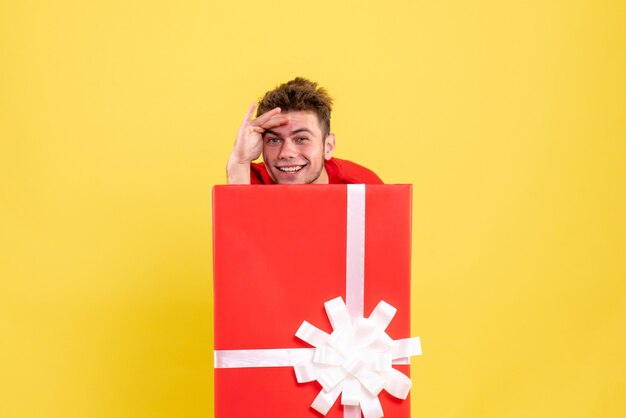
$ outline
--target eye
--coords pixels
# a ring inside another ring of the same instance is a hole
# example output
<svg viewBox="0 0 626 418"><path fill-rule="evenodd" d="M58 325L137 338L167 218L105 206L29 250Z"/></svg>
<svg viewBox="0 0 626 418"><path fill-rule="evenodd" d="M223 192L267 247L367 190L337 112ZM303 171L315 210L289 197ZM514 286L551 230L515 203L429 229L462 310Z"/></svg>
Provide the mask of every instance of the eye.
<svg viewBox="0 0 626 418"><path fill-rule="evenodd" d="M280 143L281 140L279 138L273 137L268 137L266 140L267 143L270 144L276 144Z"/></svg>
<svg viewBox="0 0 626 418"><path fill-rule="evenodd" d="M304 137L299 137L294 140L299 143L304 142L308 140L308 137L306 137L302 136Z"/></svg>

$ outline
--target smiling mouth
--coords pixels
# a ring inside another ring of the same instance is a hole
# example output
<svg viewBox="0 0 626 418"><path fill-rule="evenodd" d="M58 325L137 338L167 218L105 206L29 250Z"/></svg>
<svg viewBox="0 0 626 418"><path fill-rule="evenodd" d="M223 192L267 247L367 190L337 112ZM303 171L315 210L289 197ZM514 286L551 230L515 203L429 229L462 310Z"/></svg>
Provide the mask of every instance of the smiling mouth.
<svg viewBox="0 0 626 418"><path fill-rule="evenodd" d="M298 172L304 168L304 165L298 165L296 166L277 166L276 168L280 171L286 173L294 173Z"/></svg>

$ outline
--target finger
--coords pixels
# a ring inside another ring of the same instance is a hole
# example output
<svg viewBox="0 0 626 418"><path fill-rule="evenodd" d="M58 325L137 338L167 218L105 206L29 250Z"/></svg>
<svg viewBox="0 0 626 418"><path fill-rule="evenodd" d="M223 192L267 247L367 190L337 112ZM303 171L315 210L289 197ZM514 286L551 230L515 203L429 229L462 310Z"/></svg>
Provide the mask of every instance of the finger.
<svg viewBox="0 0 626 418"><path fill-rule="evenodd" d="M275 108L257 117L254 121L254 123L260 126L261 126L268 120L281 112L281 109L278 107Z"/></svg>
<svg viewBox="0 0 626 418"><path fill-rule="evenodd" d="M254 102L249 107L244 120L249 122L253 120L254 111L256 110L257 104L258 103Z"/></svg>
<svg viewBox="0 0 626 418"><path fill-rule="evenodd" d="M264 122L261 126L264 129L269 129L287 124L289 121L289 117L286 115L277 115Z"/></svg>

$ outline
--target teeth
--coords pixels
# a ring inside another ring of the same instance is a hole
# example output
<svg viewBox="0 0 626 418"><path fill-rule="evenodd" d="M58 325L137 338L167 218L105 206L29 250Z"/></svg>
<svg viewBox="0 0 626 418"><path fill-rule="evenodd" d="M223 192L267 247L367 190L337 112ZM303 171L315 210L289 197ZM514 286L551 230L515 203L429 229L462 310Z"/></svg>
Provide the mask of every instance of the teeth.
<svg viewBox="0 0 626 418"><path fill-rule="evenodd" d="M296 172L302 169L302 166L296 166L294 167L277 167L280 171L287 172Z"/></svg>

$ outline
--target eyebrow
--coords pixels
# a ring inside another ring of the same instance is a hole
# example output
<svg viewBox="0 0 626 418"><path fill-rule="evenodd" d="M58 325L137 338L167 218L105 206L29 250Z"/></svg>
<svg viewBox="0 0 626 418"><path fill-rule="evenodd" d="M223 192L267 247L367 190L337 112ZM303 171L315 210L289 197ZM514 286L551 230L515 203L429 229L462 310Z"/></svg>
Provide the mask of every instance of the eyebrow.
<svg viewBox="0 0 626 418"><path fill-rule="evenodd" d="M306 128L298 128L300 129L293 130L289 135L291 136L301 132L307 132L313 135L313 132L310 130ZM264 137L267 134L272 134L272 135L280 137L280 135L276 132L268 129L267 131L266 129L262 136Z"/></svg>

